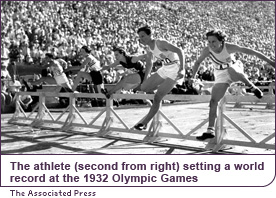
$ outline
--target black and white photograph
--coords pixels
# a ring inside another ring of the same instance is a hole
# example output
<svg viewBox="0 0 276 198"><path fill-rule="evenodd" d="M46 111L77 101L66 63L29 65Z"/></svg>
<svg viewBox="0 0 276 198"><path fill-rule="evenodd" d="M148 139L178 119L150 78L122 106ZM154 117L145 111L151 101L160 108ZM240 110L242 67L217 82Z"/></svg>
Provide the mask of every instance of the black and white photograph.
<svg viewBox="0 0 276 198"><path fill-rule="evenodd" d="M1 1L1 173L3 177L1 186L35 185L45 181L44 186L52 186L59 182L58 174L47 181L47 175L31 177L10 176L8 181L7 168L16 171L43 170L47 171L68 170L75 166L75 173L78 171L79 176L63 175L63 181L72 187L76 184L86 186L101 186L97 182L110 186L180 186L184 185L203 186L220 186L218 178L209 183L202 180L204 171L220 172L221 178L225 171L235 168L235 174L229 173L233 178L239 169L244 170L235 186L242 186L246 174L259 175L263 171L266 175L272 164L264 159L275 155L275 1ZM17 189L8 193L9 197L38 196L50 197L55 196L79 197L90 196L106 197L100 194L104 189L97 192L83 192L72 189L61 196L62 192L24 192ZM249 179L245 186L268 186L268 181ZM182 171L191 171L192 176L169 175L169 171L178 170L179 163ZM108 171L99 178L91 174L82 175L87 170ZM133 193L109 197L138 197L137 189ZM138 176L122 176L137 170L153 172L143 172ZM228 183L220 183L224 186L233 186L231 178ZM122 175L110 171L122 171ZM85 164L89 160L95 164ZM221 161L216 163L214 157ZM67 186L61 182L59 186ZM248 162L244 161L248 155ZM166 193L159 196L164 197Z"/></svg>
<svg viewBox="0 0 276 198"><path fill-rule="evenodd" d="M275 154L275 2L270 1L258 2L168 1L137 1L133 2L115 1L66 1L62 2L48 1L1 1L1 154L162 154L224 153L260 154Z"/></svg>

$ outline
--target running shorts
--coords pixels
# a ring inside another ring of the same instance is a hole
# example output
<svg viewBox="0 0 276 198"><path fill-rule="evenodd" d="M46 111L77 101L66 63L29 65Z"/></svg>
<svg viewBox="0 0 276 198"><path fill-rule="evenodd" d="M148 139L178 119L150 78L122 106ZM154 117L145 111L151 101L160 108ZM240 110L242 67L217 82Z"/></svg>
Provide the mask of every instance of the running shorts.
<svg viewBox="0 0 276 198"><path fill-rule="evenodd" d="M103 83L103 77L100 71L92 71L91 70L90 75L92 79L93 84L95 85L99 85Z"/></svg>
<svg viewBox="0 0 276 198"><path fill-rule="evenodd" d="M158 73L160 77L164 79L169 78L173 80L177 80L179 68L179 64L178 63L174 63L174 64L163 66L157 71L157 75Z"/></svg>

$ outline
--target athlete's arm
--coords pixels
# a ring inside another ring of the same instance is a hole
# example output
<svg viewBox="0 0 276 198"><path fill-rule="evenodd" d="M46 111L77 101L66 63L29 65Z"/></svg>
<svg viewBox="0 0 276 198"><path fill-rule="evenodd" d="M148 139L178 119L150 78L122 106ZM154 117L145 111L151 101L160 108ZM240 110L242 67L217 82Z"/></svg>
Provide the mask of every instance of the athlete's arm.
<svg viewBox="0 0 276 198"><path fill-rule="evenodd" d="M201 63L205 58L209 56L209 48L207 47L205 47L201 53L201 54L196 61L192 69L193 71L192 79L193 77L194 79L196 75L199 67Z"/></svg>
<svg viewBox="0 0 276 198"><path fill-rule="evenodd" d="M140 55L134 55L131 60L132 63L135 63L141 60L142 60L142 61L146 59L147 54L144 54Z"/></svg>
<svg viewBox="0 0 276 198"><path fill-rule="evenodd" d="M86 59L82 64L81 66L73 66L69 68L68 67L65 71L64 69L64 72L72 71L76 71L77 70L78 71L84 68L85 68L85 72L87 70L86 66L89 62L91 59L90 58L86 58Z"/></svg>
<svg viewBox="0 0 276 198"><path fill-rule="evenodd" d="M163 49L170 51L171 51L178 54L178 56L180 60L180 67L179 72L184 71L185 71L184 68L185 70L184 65L184 60L183 51L178 47L177 47L166 41L157 41L159 45L162 48L159 50L165 50Z"/></svg>
<svg viewBox="0 0 276 198"><path fill-rule="evenodd" d="M148 78L151 72L153 65L153 56L152 52L148 51L145 58L146 58L146 63L145 67L146 65L145 74L144 81Z"/></svg>
<svg viewBox="0 0 276 198"><path fill-rule="evenodd" d="M265 61L274 67L275 67L275 62L276 61L272 60L260 52L250 48L244 47L238 45L232 44L227 43L227 49L229 52L230 53L240 52L243 53L250 55L253 55Z"/></svg>
<svg viewBox="0 0 276 198"><path fill-rule="evenodd" d="M101 70L102 71L110 69L115 67L120 64L119 60L116 60L115 62L107 66L103 66Z"/></svg>
<svg viewBox="0 0 276 198"><path fill-rule="evenodd" d="M91 60L91 58L87 57L80 67L81 67L82 70L84 67L84 71L87 71L88 68L87 67L88 64Z"/></svg>
<svg viewBox="0 0 276 198"><path fill-rule="evenodd" d="M43 83L44 81L44 77L41 77L40 79L30 82L32 85L39 85Z"/></svg>

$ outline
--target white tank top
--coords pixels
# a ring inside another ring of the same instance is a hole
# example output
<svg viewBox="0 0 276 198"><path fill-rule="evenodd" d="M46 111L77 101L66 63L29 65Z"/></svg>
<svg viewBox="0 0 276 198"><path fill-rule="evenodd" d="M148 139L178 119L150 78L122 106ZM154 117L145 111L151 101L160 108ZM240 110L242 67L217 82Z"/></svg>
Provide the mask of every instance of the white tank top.
<svg viewBox="0 0 276 198"><path fill-rule="evenodd" d="M209 46L209 52L210 52L209 56L214 66L214 68L220 70L230 67L230 66L233 62L233 60L234 60L232 55L228 53L227 49L226 48L226 44L224 44L223 49L220 53L215 53Z"/></svg>
<svg viewBox="0 0 276 198"><path fill-rule="evenodd" d="M149 50L153 53L153 55L157 60L162 61L162 62L166 67L166 65L170 65L175 63L179 63L179 59L178 54L170 51L163 51L159 50L158 46L156 45L157 39L155 42L154 48L152 51L149 46Z"/></svg>
<svg viewBox="0 0 276 198"><path fill-rule="evenodd" d="M57 60L53 60L53 62L50 67L50 68L52 71L54 75L54 76L58 76L62 75L63 71L63 69L59 62Z"/></svg>
<svg viewBox="0 0 276 198"><path fill-rule="evenodd" d="M91 60L87 63L86 67L81 70L82 71L87 71L85 72L92 71L97 71L101 70L100 61L93 56L92 55L88 55L87 59L88 58Z"/></svg>

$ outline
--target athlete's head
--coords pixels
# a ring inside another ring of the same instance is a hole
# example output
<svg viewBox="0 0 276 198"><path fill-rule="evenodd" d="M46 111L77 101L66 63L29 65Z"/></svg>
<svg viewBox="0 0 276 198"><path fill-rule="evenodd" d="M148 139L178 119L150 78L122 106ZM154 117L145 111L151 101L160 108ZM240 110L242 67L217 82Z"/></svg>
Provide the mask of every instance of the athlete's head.
<svg viewBox="0 0 276 198"><path fill-rule="evenodd" d="M90 54L91 53L91 49L87 46L83 46L81 49L80 53L81 55Z"/></svg>
<svg viewBox="0 0 276 198"><path fill-rule="evenodd" d="M151 27L147 25L145 26L144 26L138 29L137 32L138 34L143 31L144 32L148 35L151 35Z"/></svg>
<svg viewBox="0 0 276 198"><path fill-rule="evenodd" d="M142 44L148 44L148 43L151 39L152 32L151 28L147 25L146 26L139 28L137 32L139 36L139 39Z"/></svg>
<svg viewBox="0 0 276 198"><path fill-rule="evenodd" d="M50 59L54 59L54 55L50 53L46 53L45 56L46 57Z"/></svg>
<svg viewBox="0 0 276 198"><path fill-rule="evenodd" d="M227 36L223 31L216 29L217 30L212 30L206 33L207 40L209 38L207 37L214 36L220 41L223 43L224 43Z"/></svg>
<svg viewBox="0 0 276 198"><path fill-rule="evenodd" d="M116 47L113 49L116 60L121 60L123 59L121 58L126 56L126 51L121 47Z"/></svg>
<svg viewBox="0 0 276 198"><path fill-rule="evenodd" d="M54 55L50 53L46 53L45 56L45 60L47 65L48 64L52 63L55 58L55 56Z"/></svg>
<svg viewBox="0 0 276 198"><path fill-rule="evenodd" d="M222 47L224 44L226 38L226 34L220 30L212 30L208 32L207 31L206 35L208 42L208 44L211 49L215 51Z"/></svg>

